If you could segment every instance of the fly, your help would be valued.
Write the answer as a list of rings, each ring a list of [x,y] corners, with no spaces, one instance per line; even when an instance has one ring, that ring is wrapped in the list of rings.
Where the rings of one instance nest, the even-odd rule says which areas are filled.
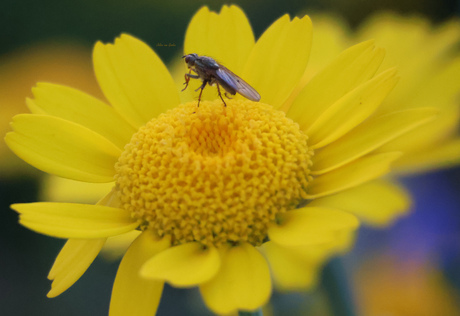
[[[229,98],[227,93],[234,95],[238,93],[244,97],[252,101],[259,101],[261,97],[258,92],[242,79],[231,71],[214,60],[213,58],[205,56],[200,56],[194,53],[183,56],[187,65],[190,70],[185,75],[185,88],[181,91],[184,91],[188,86],[190,79],[199,79],[202,81],[202,85],[197,89],[195,91],[201,90],[198,99],[198,107],[201,100],[202,93],[207,84],[212,85],[216,84],[219,96],[226,107],[226,104],[221,94],[219,85],[223,87],[225,91],[225,95]],[[193,70],[196,74],[192,74]]]

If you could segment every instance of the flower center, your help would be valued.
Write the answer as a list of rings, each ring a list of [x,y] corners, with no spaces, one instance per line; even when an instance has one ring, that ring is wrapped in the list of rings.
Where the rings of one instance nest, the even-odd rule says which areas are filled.
[[[132,213],[133,217],[143,221],[142,229],[154,230],[160,237],[169,235],[175,245],[197,240],[204,245],[220,245],[227,242],[248,242],[256,246],[262,244],[266,236],[269,223],[275,220],[277,215],[295,208],[305,196],[305,191],[309,181],[312,151],[307,147],[307,136],[299,130],[299,126],[281,112],[266,104],[236,100],[227,101],[227,108],[219,101],[202,101],[199,107],[193,102],[181,105],[150,121],[134,135],[116,165],[116,183],[117,193],[124,208]]]

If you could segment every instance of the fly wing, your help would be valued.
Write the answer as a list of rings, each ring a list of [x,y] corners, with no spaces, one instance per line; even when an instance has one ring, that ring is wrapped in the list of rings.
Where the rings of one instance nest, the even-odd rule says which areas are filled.
[[[219,82],[225,87],[225,85],[229,86],[241,95],[248,99],[252,101],[259,101],[261,97],[257,91],[242,79],[238,76],[225,67],[219,64],[219,69],[217,69],[215,75]]]

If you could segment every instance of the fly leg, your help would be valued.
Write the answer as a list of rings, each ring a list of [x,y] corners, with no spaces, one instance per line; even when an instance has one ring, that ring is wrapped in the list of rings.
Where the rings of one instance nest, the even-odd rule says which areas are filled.
[[[202,93],[205,87],[208,82],[207,80],[204,80],[202,84],[199,88],[194,91],[198,91],[196,90],[201,89],[198,100],[198,102],[197,106],[198,108],[201,100]]]
[[[221,94],[220,88],[218,83],[216,82],[215,82],[217,87],[218,93],[219,96],[224,104],[225,108],[226,106],[226,104]],[[228,97],[226,93],[224,94]]]
[[[180,91],[184,91],[188,86],[190,79],[191,78],[195,79],[199,79],[200,78],[199,75],[197,75],[191,74],[192,69],[190,69],[189,73],[187,73],[184,75],[185,79],[185,84],[184,82],[185,87]]]

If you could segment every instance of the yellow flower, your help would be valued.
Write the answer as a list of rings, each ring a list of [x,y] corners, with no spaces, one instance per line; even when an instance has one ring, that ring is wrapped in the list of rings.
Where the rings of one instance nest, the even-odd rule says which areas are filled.
[[[393,164],[398,173],[414,173],[449,167],[460,164],[460,139],[458,133],[460,114],[458,104],[458,99],[460,92],[460,54],[456,48],[460,40],[460,21],[452,20],[436,27],[432,25],[425,19],[418,17],[404,17],[389,13],[381,13],[369,18],[354,34],[349,30],[347,25],[335,17],[324,15],[313,18],[315,25],[314,42],[310,64],[305,74],[304,82],[316,71],[324,67],[345,48],[364,39],[372,38],[387,51],[382,68],[397,66],[402,78],[394,91],[383,103],[378,112],[382,113],[425,106],[436,107],[440,112],[435,120],[400,137],[383,146],[380,150],[404,150],[404,155]]]
[[[93,54],[94,68],[99,85],[111,106],[74,89],[52,84],[41,83],[33,90],[35,99],[27,102],[32,114],[16,115],[12,124],[14,131],[6,135],[6,142],[18,156],[41,170],[63,177],[86,182],[114,182],[113,189],[95,205],[45,202],[13,205],[23,225],[42,234],[69,239],[58,256],[48,277],[53,281],[49,297],[57,296],[68,288],[84,273],[109,237],[141,231],[124,255],[115,280],[110,307],[110,315],[152,315],[156,310],[165,281],[176,287],[199,287],[203,298],[209,308],[220,314],[257,309],[269,300],[272,284],[269,267],[277,284],[286,289],[301,288],[312,284],[316,274],[311,273],[328,255],[348,248],[359,223],[355,216],[338,208],[323,207],[321,197],[358,188],[388,172],[391,164],[401,153],[392,151],[376,153],[385,143],[432,119],[437,112],[429,108],[398,110],[380,115],[375,112],[399,80],[393,68],[374,76],[383,59],[383,51],[371,41],[363,42],[345,51],[314,77],[294,98],[289,98],[306,68],[311,45],[312,25],[308,17],[290,19],[285,15],[272,24],[256,42],[244,13],[236,6],[224,7],[219,15],[203,7],[190,22],[185,39],[185,52],[212,56],[250,83],[262,96],[261,103],[253,102],[237,96],[224,106],[213,88],[206,88],[199,109],[193,89],[201,83],[191,82],[192,87],[181,94],[170,74],[159,58],[146,44],[128,35],[122,35],[112,44],[96,43]],[[362,205],[387,197],[400,201],[400,193],[379,188],[379,182],[370,182],[375,189]]]
[[[60,82],[77,87],[89,93],[102,96],[92,73],[91,64],[89,60],[90,50],[79,45],[49,42],[32,45],[15,51],[10,54],[2,56],[0,63],[1,70],[0,75],[0,134],[4,135],[10,128],[9,124],[13,116],[27,110],[24,101],[24,97],[30,94],[30,87],[39,80],[45,80],[55,82]],[[0,178],[34,173],[35,170],[16,157],[3,142],[0,142]]]

